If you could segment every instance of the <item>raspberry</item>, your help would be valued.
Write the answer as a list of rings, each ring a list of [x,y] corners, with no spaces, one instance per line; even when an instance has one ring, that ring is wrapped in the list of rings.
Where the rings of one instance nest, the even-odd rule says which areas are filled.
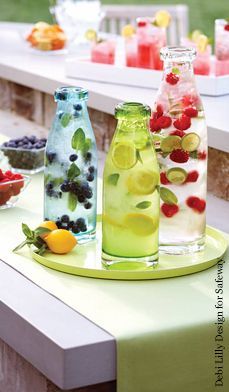
[[[199,175],[198,171],[194,170],[192,171],[190,171],[187,176],[185,183],[192,182],[196,182],[198,179]]]
[[[182,116],[178,119],[175,120],[173,124],[177,129],[182,130],[183,130],[183,131],[188,129],[189,127],[190,129],[191,123],[191,118],[184,114],[182,114]]]
[[[11,178],[15,175],[9,170],[5,172],[5,177]]]
[[[138,21],[137,26],[140,27],[145,27],[147,24],[147,22],[145,21]]]
[[[167,83],[171,84],[172,85],[176,85],[178,83],[179,79],[179,77],[175,74],[171,72],[172,73],[167,74],[166,79]]]
[[[226,24],[224,27],[225,32],[226,31],[229,31],[229,24]]]
[[[206,207],[206,201],[204,199],[200,199],[199,197],[194,196],[190,196],[186,201],[187,206],[191,208],[195,211],[199,213],[205,212],[204,211]]]
[[[172,205],[164,203],[163,203],[161,207],[161,210],[165,216],[169,218],[176,214],[179,210],[179,207],[178,206],[174,204]]]
[[[178,150],[174,150],[170,155],[170,159],[175,162],[178,163],[184,163],[188,161],[189,159],[189,154],[188,152],[181,149],[176,149]]]
[[[198,115],[198,110],[196,108],[192,107],[189,107],[185,109],[184,112],[185,115],[191,118],[193,117],[197,117]]]
[[[200,160],[205,160],[207,156],[207,155],[206,151],[201,151],[203,152],[199,151],[197,155],[197,158]]]
[[[188,107],[194,105],[196,105],[200,103],[199,101],[199,97],[196,95],[192,95],[186,94],[188,95],[183,96],[182,101],[183,107]]]
[[[160,128],[157,121],[158,121],[156,117],[158,115],[154,113],[153,115],[154,116],[150,118],[150,128],[151,132],[155,132],[160,131]]]
[[[161,184],[166,185],[170,184],[170,181],[167,179],[166,174],[165,172],[161,172],[160,175],[160,180]]]
[[[171,132],[170,131],[170,135],[174,135],[178,136],[182,138],[185,134],[185,132],[181,130],[175,130]]]
[[[163,114],[163,108],[161,104],[157,104],[156,111],[156,112],[158,116],[158,118],[162,116]]]
[[[161,130],[162,127],[164,129],[170,127],[172,123],[172,119],[168,116],[162,116],[158,118],[157,120],[157,124]]]
[[[4,175],[1,169],[0,170],[0,181],[4,179]]]

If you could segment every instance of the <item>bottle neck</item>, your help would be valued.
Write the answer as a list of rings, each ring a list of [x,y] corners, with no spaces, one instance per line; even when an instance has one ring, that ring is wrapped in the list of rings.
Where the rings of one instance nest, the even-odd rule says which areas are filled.
[[[87,112],[87,100],[58,100],[57,103],[57,111],[69,112],[73,113],[71,112],[77,111],[82,114],[86,112]]]

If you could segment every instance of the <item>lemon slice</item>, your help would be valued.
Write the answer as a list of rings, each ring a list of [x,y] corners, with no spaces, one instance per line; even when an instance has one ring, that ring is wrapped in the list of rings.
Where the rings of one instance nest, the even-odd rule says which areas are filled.
[[[97,32],[93,29],[88,29],[85,33],[85,38],[90,41],[96,41],[97,39]]]
[[[126,38],[133,36],[135,34],[135,30],[133,26],[130,24],[126,25],[125,25],[122,30],[122,36]]]
[[[112,218],[108,215],[107,214],[103,214],[102,217],[102,222],[105,223],[106,223],[119,228],[125,228],[122,224]]]
[[[191,33],[190,37],[193,42],[197,43],[198,40],[200,35],[202,34],[200,30],[195,30]]]
[[[180,184],[184,183],[187,177],[187,173],[184,169],[177,167],[169,169],[166,173],[166,176],[169,181],[174,184]]]
[[[167,28],[171,20],[171,16],[168,11],[164,10],[160,10],[162,11],[158,11],[155,16],[155,21],[157,26]]]
[[[116,144],[113,149],[112,154],[112,159],[114,164],[117,168],[124,169],[129,169],[133,167],[136,163],[137,162],[137,158],[136,149],[134,143],[125,141]]]
[[[200,137],[195,133],[190,133],[186,135],[182,138],[181,145],[182,149],[186,151],[191,152],[195,151],[199,147],[200,141]]]
[[[200,34],[196,42],[197,46],[197,50],[202,53],[204,53],[208,45],[209,41],[207,36],[203,34]]]
[[[181,146],[181,138],[179,136],[175,135],[170,135],[172,136],[168,136],[162,139],[161,144],[161,150],[164,152],[171,152],[175,149],[179,149]]]
[[[138,195],[148,195],[153,193],[156,187],[159,183],[159,174],[156,172],[149,170],[143,169],[139,169],[132,173],[130,174],[127,180],[127,184],[128,190],[131,194]]]
[[[129,229],[135,234],[139,236],[148,236],[154,233],[157,228],[159,223],[157,218],[152,219],[154,218],[148,216],[144,214],[136,213],[130,213],[125,216],[124,221],[125,226]]]

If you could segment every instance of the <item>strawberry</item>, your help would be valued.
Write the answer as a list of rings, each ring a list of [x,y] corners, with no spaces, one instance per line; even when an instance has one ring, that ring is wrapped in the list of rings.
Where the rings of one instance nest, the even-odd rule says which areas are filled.
[[[205,160],[207,158],[207,154],[206,151],[201,151],[203,152],[199,151],[197,154],[197,158],[200,160]]]
[[[182,106],[184,107],[188,107],[199,104],[200,103],[199,98],[197,95],[191,95],[187,94],[182,97]]]
[[[178,136],[182,138],[185,134],[185,132],[181,130],[175,130],[171,132],[170,131],[170,135],[174,135]]]
[[[179,77],[175,74],[171,72],[168,74],[167,74],[166,78],[166,82],[172,85],[176,85],[178,83],[179,79]]]
[[[196,108],[192,107],[189,107],[185,109],[184,112],[185,115],[191,118],[193,117],[197,117],[198,115],[198,110]]]
[[[185,183],[192,182],[196,182],[198,179],[199,175],[198,171],[194,170],[189,172],[185,181]]]
[[[225,25],[224,28],[225,31],[229,31],[229,23]]]
[[[179,149],[172,151],[172,153],[170,155],[170,159],[175,162],[178,163],[184,163],[188,161],[189,159],[189,154],[188,152],[181,149]]]
[[[205,212],[204,211],[206,207],[206,201],[204,199],[200,199],[199,197],[194,196],[190,196],[186,201],[187,206],[191,208],[195,211],[199,213]]]
[[[183,130],[183,131],[188,129],[189,127],[190,129],[191,123],[191,118],[184,114],[182,114],[180,118],[176,119],[173,124],[177,129],[182,130]]]
[[[166,174],[165,172],[161,172],[160,175],[160,180],[161,184],[166,185],[170,184],[170,181],[167,179]]]
[[[170,127],[172,123],[172,119],[168,116],[162,116],[157,119],[157,124],[161,130],[162,128],[164,129]]]
[[[175,204],[171,205],[169,204],[163,203],[161,207],[161,210],[164,215],[169,218],[173,217],[179,210],[179,207]]]

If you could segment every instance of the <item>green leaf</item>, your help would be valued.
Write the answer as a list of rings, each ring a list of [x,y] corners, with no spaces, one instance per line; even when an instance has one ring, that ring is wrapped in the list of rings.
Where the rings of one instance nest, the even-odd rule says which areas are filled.
[[[146,209],[150,207],[152,204],[150,201],[145,201],[138,203],[136,206],[136,208],[142,209]]]
[[[57,178],[53,178],[52,181],[53,185],[56,186],[57,186],[63,183],[64,179],[64,177],[59,177]]]
[[[197,159],[198,158],[198,154],[197,150],[190,152],[189,154],[192,159]]]
[[[114,173],[110,175],[107,177],[107,182],[108,184],[116,186],[120,176],[118,173]]]
[[[76,164],[74,163],[72,163],[69,168],[67,174],[68,179],[70,180],[74,180],[74,178],[80,175],[80,170]]]
[[[167,188],[163,187],[161,187],[160,190],[160,196],[164,203],[168,204],[173,205],[178,203],[178,200],[176,196],[172,191]]]
[[[14,251],[12,252],[16,252],[22,248],[29,243],[28,242],[26,239],[25,241],[24,241],[12,250]]]
[[[86,138],[84,145],[82,149],[84,154],[85,154],[91,149],[92,145],[92,140],[90,138]]]
[[[180,74],[180,70],[178,68],[174,67],[173,69],[172,67],[172,73],[177,74],[177,75]]]
[[[48,174],[44,176],[44,180],[45,186],[52,178],[51,174]]]
[[[22,223],[22,230],[25,236],[30,239],[33,239],[34,235],[34,233],[26,224]]]
[[[140,151],[138,150],[136,150],[136,155],[137,161],[138,161],[142,164],[143,164],[142,157],[141,159]]]
[[[35,253],[40,254],[38,255],[42,255],[47,251],[47,247],[44,243],[40,248],[35,251]]]
[[[85,142],[85,134],[82,128],[78,128],[75,132],[72,138],[71,145],[72,143],[72,148],[76,150],[76,151],[85,149],[84,148]]]
[[[41,227],[37,227],[39,228],[36,228],[34,232],[35,234],[35,235],[39,236],[43,234],[51,232],[51,230],[47,228]]]
[[[68,207],[72,212],[75,211],[75,210],[77,206],[77,196],[74,194],[70,192],[68,196]]]
[[[64,113],[62,117],[61,118],[61,124],[64,128],[68,126],[69,123],[72,118],[72,115],[69,113]]]

